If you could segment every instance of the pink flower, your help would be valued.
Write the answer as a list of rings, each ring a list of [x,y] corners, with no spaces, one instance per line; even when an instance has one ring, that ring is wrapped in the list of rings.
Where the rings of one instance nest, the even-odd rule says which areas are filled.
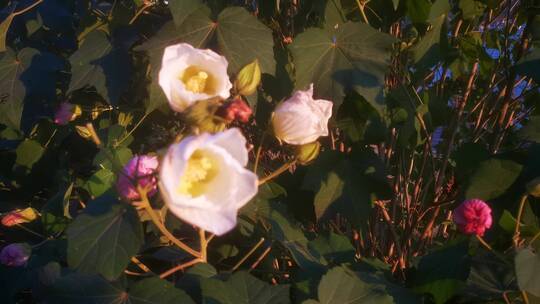
[[[81,110],[79,106],[66,102],[62,102],[59,106],[55,113],[54,122],[55,123],[59,125],[65,125],[74,120],[79,116],[81,115]]]
[[[156,156],[151,156],[144,155],[133,157],[124,167],[122,173],[119,175],[117,183],[117,190],[122,197],[129,200],[136,200],[141,199],[136,187],[139,185],[143,187],[150,187],[148,194],[150,196],[155,195],[157,188],[157,179],[155,174],[159,165],[159,162]]]
[[[248,122],[250,117],[252,114],[252,110],[246,102],[241,98],[235,98],[233,101],[220,110],[220,114],[228,121],[232,121],[237,120],[244,123]]]
[[[492,224],[492,220],[491,209],[487,203],[478,199],[471,199],[463,202],[459,207],[454,210],[453,218],[460,231],[466,234],[477,234],[475,235],[483,236],[486,230],[490,228]]]
[[[8,245],[3,248],[0,253],[0,263],[5,264],[3,265],[17,267],[25,265],[28,260],[30,256],[31,251],[30,247],[24,244],[20,243],[15,243]]]

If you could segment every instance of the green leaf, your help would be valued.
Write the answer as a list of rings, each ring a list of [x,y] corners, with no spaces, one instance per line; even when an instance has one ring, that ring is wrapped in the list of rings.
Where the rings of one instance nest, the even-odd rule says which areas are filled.
[[[212,38],[216,26],[210,18],[211,10],[199,0],[171,0],[169,6],[176,27],[179,40],[192,44],[195,48],[203,48]]]
[[[148,278],[138,282],[129,288],[129,299],[126,303],[139,304],[177,304],[181,303],[190,304],[196,304],[184,291],[177,288],[170,282],[157,278]]]
[[[326,2],[325,13],[325,28],[329,31],[333,30],[347,21],[342,8],[341,0],[330,0]]]
[[[434,298],[436,304],[440,304],[445,303],[464,287],[470,271],[470,262],[468,254],[468,243],[464,242],[448,245],[448,246],[433,252],[422,257],[418,266],[418,270],[414,277],[414,290],[419,293],[430,293]]]
[[[130,205],[124,204],[109,196],[103,196],[91,202],[82,214],[77,217],[67,230],[68,242],[67,260],[70,267],[75,268],[84,273],[98,273],[111,280],[117,278],[129,264],[131,257],[137,253],[143,241],[142,228],[137,213]]]
[[[235,304],[240,303],[246,303],[253,304],[264,303],[281,304],[290,303],[289,294],[289,286],[285,285],[281,285],[273,286],[262,281],[243,271],[234,273],[227,281],[221,281],[217,279],[206,279],[202,280],[202,292],[205,303]]]
[[[48,201],[41,211],[41,220],[45,230],[49,235],[52,235],[63,231],[66,229],[70,219],[66,216],[69,216],[69,200],[73,187],[73,182],[68,186],[60,189],[60,191]]]
[[[333,34],[317,28],[311,28],[296,37],[294,41],[290,46],[296,71],[296,89],[305,89],[312,83],[314,83],[316,97],[331,100],[336,104],[336,109],[342,102],[345,94],[345,90],[352,89],[360,94],[376,109],[381,112],[384,106],[383,88],[384,84],[384,77],[389,63],[391,46],[395,39],[389,35],[380,32],[363,23],[348,22],[339,27]]]
[[[438,17],[442,15],[447,15],[451,8],[448,0],[436,0],[431,7],[429,14],[428,20],[433,20]]]
[[[528,248],[524,248],[518,252],[515,258],[515,267],[517,278],[518,284],[520,289],[528,292],[540,298],[540,284],[538,284],[540,281],[540,255],[539,255]]]
[[[106,168],[104,168],[97,171],[88,179],[84,185],[84,188],[94,197],[99,197],[112,187],[115,180],[115,176],[114,172]]]
[[[27,92],[25,87],[20,78],[21,75],[28,66],[31,60],[26,55],[33,56],[23,49],[18,56],[9,48],[2,56],[0,60],[0,123],[12,128],[18,130],[20,126],[21,118],[24,105],[23,101]]]
[[[463,14],[463,18],[467,20],[469,20],[482,15],[487,6],[486,4],[482,3],[482,1],[470,0],[460,0],[459,3],[459,7],[461,10]]]
[[[339,303],[362,304],[367,304],[371,303],[375,304],[394,303],[392,297],[385,292],[384,287],[378,284],[371,284],[363,281],[352,271],[343,267],[336,267],[329,270],[322,278],[318,287],[318,293],[319,303],[324,304]]]
[[[521,130],[519,130],[518,135],[522,140],[532,141],[538,143],[540,143],[540,116],[530,116],[529,120]]]
[[[540,49],[534,47],[532,51],[531,51],[518,61],[515,66],[515,70],[518,74],[528,76],[534,79],[535,82],[540,83]]]
[[[441,50],[441,37],[446,34],[444,27],[446,19],[446,15],[441,15],[432,20],[432,27],[411,49],[413,56],[415,64],[423,69],[428,68],[436,64],[440,60],[442,59]]]
[[[112,284],[97,275],[91,275],[75,273],[63,277],[57,280],[52,288],[48,292],[48,299],[50,303],[63,304],[116,304],[120,303],[143,304],[175,304],[179,303],[194,304],[195,302],[183,291],[174,287],[170,282],[156,278],[148,278],[137,282],[131,286],[126,290],[117,284]]]
[[[520,174],[522,170],[522,165],[509,160],[493,159],[484,161],[480,164],[471,177],[464,196],[468,199],[478,198],[486,201],[497,197],[503,194],[514,182]]]
[[[410,18],[413,23],[422,23],[426,22],[429,16],[431,7],[432,5],[430,0],[407,0],[406,2],[407,14]]]
[[[45,149],[40,143],[32,139],[28,139],[24,141],[17,147],[16,152],[17,156],[16,160],[16,164],[24,167],[30,170],[36,162],[39,161],[45,150]]]
[[[235,7],[231,7],[222,11],[218,17],[216,32],[219,51],[229,60],[229,72],[235,74],[243,67],[258,58],[262,74],[263,73],[274,75],[276,63],[274,57],[272,31],[243,8]]]
[[[111,104],[117,104],[121,95],[127,87],[129,82],[130,70],[130,58],[127,52],[113,46],[105,32],[97,30],[87,35],[78,50],[70,56],[72,78],[69,85],[68,93],[81,88],[90,87],[94,87],[97,91],[105,100]]]
[[[314,240],[309,242],[308,247],[313,251],[324,257],[326,260],[335,264],[340,264],[354,261],[355,249],[352,245],[348,237],[330,232],[328,236],[324,236],[320,235]]]

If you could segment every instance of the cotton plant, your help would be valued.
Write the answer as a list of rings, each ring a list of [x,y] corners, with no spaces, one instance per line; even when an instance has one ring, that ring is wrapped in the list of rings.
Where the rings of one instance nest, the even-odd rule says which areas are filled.
[[[285,171],[281,168],[261,180],[256,173],[246,168],[249,162],[247,141],[241,130],[235,127],[223,129],[212,133],[200,132],[196,126],[191,133],[181,134],[181,140],[171,143],[159,160],[154,156],[136,156],[129,161],[119,175],[117,185],[118,193],[126,200],[148,213],[161,232],[175,244],[195,257],[195,261],[205,262],[207,258],[208,232],[212,236],[222,236],[236,227],[238,210],[250,202],[257,194],[259,185],[266,182]],[[172,111],[190,115],[194,108],[210,99],[220,104],[219,110],[225,122],[237,121],[241,123],[247,123],[252,112],[242,96],[254,94],[261,79],[261,71],[257,59],[239,71],[233,86],[227,73],[228,62],[226,58],[209,49],[197,49],[185,42],[165,47],[158,81]],[[293,96],[277,106],[272,117],[273,132],[278,140],[296,146],[308,147],[297,153],[298,160],[314,160],[320,147],[317,141],[319,137],[328,135],[328,122],[332,114],[332,101],[313,99],[314,88],[311,84],[307,91],[296,91]],[[168,211],[181,220],[198,228],[200,233],[200,251],[195,250],[175,237],[165,226],[151,205],[150,199],[156,192],[156,186]],[[206,119],[197,114],[199,122]],[[235,95],[230,101],[231,89]]]

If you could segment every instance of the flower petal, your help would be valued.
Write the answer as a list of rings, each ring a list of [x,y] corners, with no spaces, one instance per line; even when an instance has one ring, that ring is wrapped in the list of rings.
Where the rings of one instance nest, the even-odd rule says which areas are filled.
[[[212,143],[221,147],[224,149],[233,157],[239,162],[241,166],[246,166],[248,162],[248,152],[246,146],[246,139],[238,128],[232,128],[220,133],[213,135],[210,140]]]

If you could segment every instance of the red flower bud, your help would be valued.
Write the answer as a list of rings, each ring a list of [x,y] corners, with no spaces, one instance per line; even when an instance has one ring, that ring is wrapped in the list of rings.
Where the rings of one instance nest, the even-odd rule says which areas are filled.
[[[246,102],[241,98],[236,98],[220,110],[220,115],[228,121],[232,121],[237,120],[244,123],[248,122],[250,117],[252,114],[252,110]]]

